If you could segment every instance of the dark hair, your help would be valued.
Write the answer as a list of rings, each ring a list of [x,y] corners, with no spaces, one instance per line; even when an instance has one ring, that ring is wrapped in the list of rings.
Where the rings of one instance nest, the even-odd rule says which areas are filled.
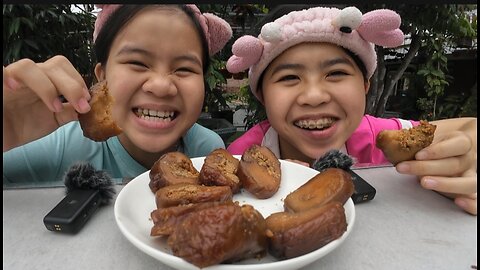
[[[154,5],[123,5],[111,14],[111,15],[107,20],[96,38],[94,45],[94,52],[98,63],[105,65],[113,42],[119,31],[137,14],[143,9],[155,7]],[[192,10],[184,5],[168,5],[176,7],[184,11],[193,23],[200,38],[202,49],[203,70],[206,75],[206,73],[210,64],[208,45],[205,35]]]

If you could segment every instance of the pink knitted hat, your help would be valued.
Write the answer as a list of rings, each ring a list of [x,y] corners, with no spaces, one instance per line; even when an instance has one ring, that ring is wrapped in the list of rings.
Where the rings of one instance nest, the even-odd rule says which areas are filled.
[[[213,55],[221,50],[232,36],[232,30],[230,26],[226,21],[215,15],[210,13],[206,13],[202,14],[196,5],[189,4],[185,5],[192,10],[202,29],[206,37],[209,49],[209,55]],[[93,36],[94,43],[101,29],[112,13],[118,9],[122,5],[95,4],[95,6],[102,9],[97,15]]]
[[[302,42],[326,42],[336,44],[349,50],[358,55],[366,67],[368,79],[372,76],[376,68],[376,55],[374,44],[387,47],[395,47],[401,45],[405,39],[403,33],[399,28],[401,21],[400,16],[392,10],[384,9],[376,10],[363,14],[355,7],[348,7],[341,10],[336,8],[316,7],[299,11],[293,11],[271,22],[264,25],[258,38],[248,35],[243,36],[237,39],[231,48],[233,54],[227,62],[227,70],[232,73],[237,73],[249,68],[249,84],[254,95],[261,101],[257,87],[259,78],[270,62],[287,49]]]

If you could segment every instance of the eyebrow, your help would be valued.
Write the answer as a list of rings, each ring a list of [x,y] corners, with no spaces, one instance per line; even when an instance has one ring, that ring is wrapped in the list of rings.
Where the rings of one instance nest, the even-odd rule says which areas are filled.
[[[143,55],[147,57],[153,57],[152,53],[144,49],[136,47],[130,46],[125,46],[117,53],[117,57],[118,55],[127,54],[139,54]],[[202,66],[202,63],[200,59],[194,55],[190,53],[187,53],[182,55],[175,57],[175,61],[180,61],[184,60],[185,61],[189,61],[199,65]]]
[[[346,64],[352,67],[354,67],[354,66],[351,61],[350,62],[347,58],[341,57],[335,57],[337,58],[330,59],[326,61],[322,61],[319,66],[322,69],[324,69],[337,64]],[[281,64],[275,67],[272,71],[272,75],[279,71],[291,69],[295,69],[299,70],[304,68],[304,66],[300,64],[294,64],[288,63],[286,64]]]
[[[151,53],[146,50],[137,47],[129,46],[125,46],[117,53],[117,57],[118,55],[127,54],[134,54],[136,53],[141,54],[147,56],[151,56]]]

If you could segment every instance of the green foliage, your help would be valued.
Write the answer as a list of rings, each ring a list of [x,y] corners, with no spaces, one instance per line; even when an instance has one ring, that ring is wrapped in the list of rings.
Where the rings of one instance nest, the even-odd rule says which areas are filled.
[[[228,104],[232,101],[239,98],[235,95],[224,92],[226,85],[226,78],[227,74],[225,66],[228,59],[231,55],[231,47],[237,36],[234,36],[226,45],[223,50],[211,58],[211,65],[206,75],[206,81],[207,85],[206,90],[206,95],[204,103],[204,110],[208,112],[216,112],[220,111],[231,110]],[[227,4],[223,5],[219,4],[202,4],[197,6],[203,12],[213,13],[234,25],[239,26],[243,29],[249,25],[253,25],[257,22],[256,14],[263,13],[267,13],[268,9],[264,5],[252,4]],[[246,77],[246,72],[241,74]],[[240,79],[235,75],[235,79]]]
[[[424,97],[417,99],[417,106],[420,111],[420,119],[435,120],[455,117],[459,116],[462,107],[467,98],[457,95],[445,96],[446,89],[454,79],[448,74],[448,69],[447,50],[455,47],[458,40],[464,38],[472,39],[476,34],[476,20],[470,21],[465,12],[469,7],[461,5],[442,5],[425,13],[419,20],[425,22],[423,35],[424,35],[423,53],[425,61],[419,68],[417,75],[421,77],[423,82]],[[437,19],[442,17],[442,21]],[[427,23],[427,19],[432,20]]]
[[[94,22],[95,18],[90,11],[93,10],[93,5],[77,5],[81,12],[76,13],[71,10],[71,5],[67,4],[20,4],[16,5],[3,5],[3,64],[6,65],[24,58],[28,58],[36,62],[42,62],[56,55],[65,55],[79,71],[86,76],[92,73],[93,67],[91,53],[91,42]]]
[[[267,119],[265,108],[256,98],[252,93],[248,84],[246,84],[240,88],[239,98],[242,102],[244,104],[243,108],[247,110],[247,115],[244,120],[245,124],[245,128],[248,129],[252,127],[256,124],[266,119]]]
[[[205,77],[206,85],[206,91],[204,103],[204,109],[209,112],[215,111],[230,110],[226,100],[224,96],[224,89],[226,82],[226,80],[223,74],[218,71],[225,68],[225,61],[213,57],[211,60],[211,64],[208,69]]]
[[[476,87],[475,85],[475,89],[471,95],[465,101],[461,107],[460,110],[459,116],[468,116],[477,117],[477,92]]]

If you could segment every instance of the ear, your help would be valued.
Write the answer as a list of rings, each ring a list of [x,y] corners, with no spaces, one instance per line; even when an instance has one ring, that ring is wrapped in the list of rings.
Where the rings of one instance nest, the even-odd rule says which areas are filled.
[[[103,68],[101,64],[102,63],[97,63],[94,70],[95,75],[98,82],[103,81],[105,78],[105,73]]]
[[[368,93],[370,86],[370,80],[366,81],[364,84],[365,90],[365,94],[369,94]]]

